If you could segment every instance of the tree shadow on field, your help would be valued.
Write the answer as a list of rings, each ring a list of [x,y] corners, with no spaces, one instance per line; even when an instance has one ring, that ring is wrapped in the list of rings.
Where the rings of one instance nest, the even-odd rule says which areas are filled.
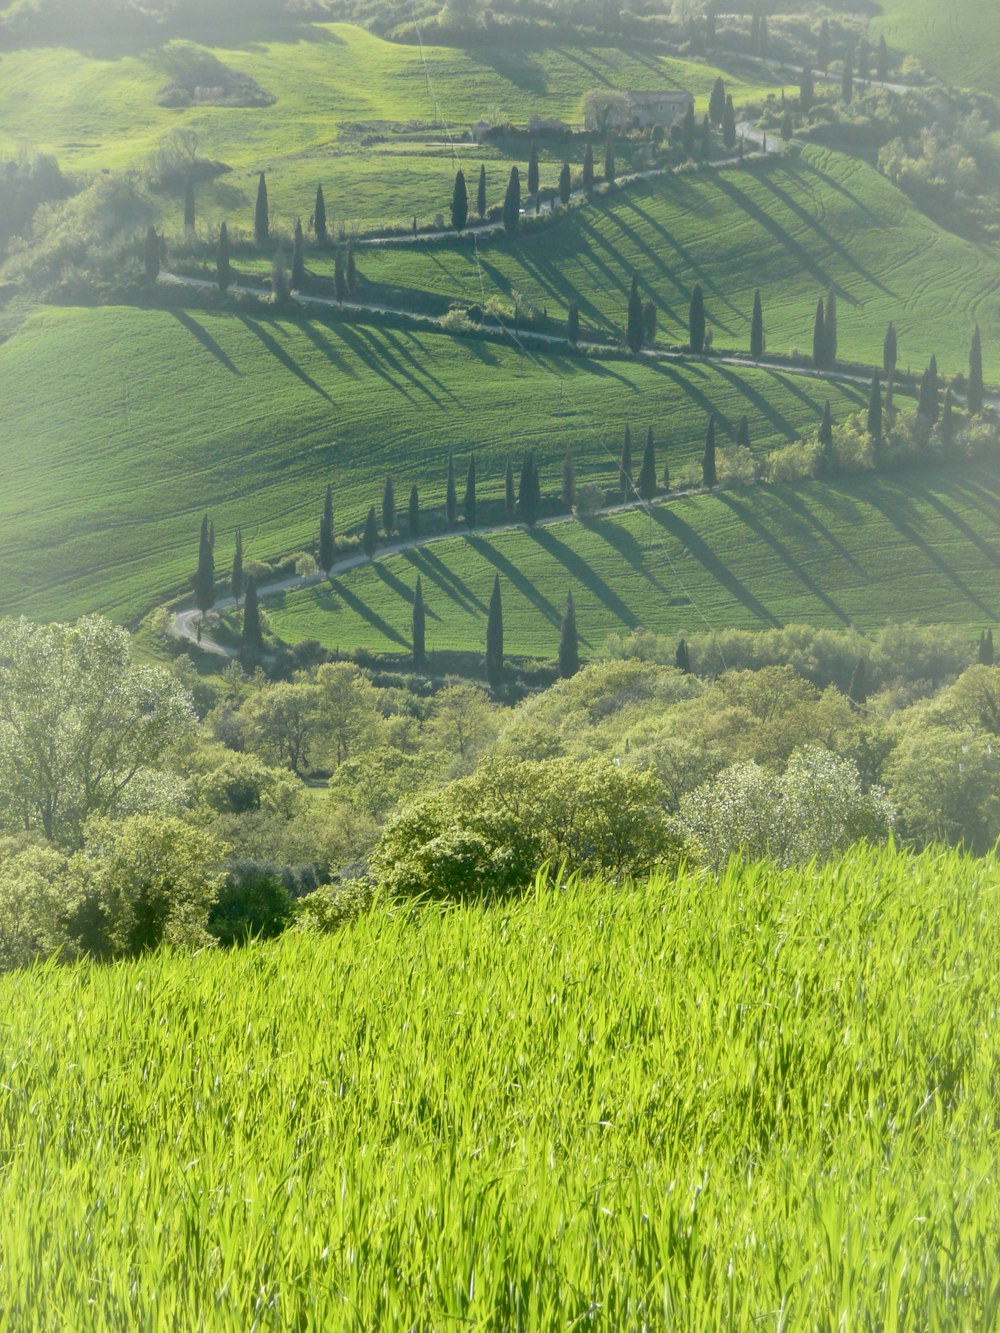
[[[923,488],[920,493],[927,503],[958,529],[965,538],[993,565],[1000,565],[1000,553],[978,532],[946,503],[939,493]]]
[[[871,222],[878,223],[878,218],[863,201],[828,173],[821,170],[812,163],[801,157],[798,165],[801,172],[819,177],[827,186],[847,199],[866,215]]]
[[[783,504],[797,516],[803,525],[811,526],[856,573],[866,576],[866,572],[853,554],[845,547],[831,530],[805,502],[796,489],[790,486],[777,486],[771,489],[770,494],[778,501]]]
[[[552,557],[565,567],[581,585],[592,591],[612,614],[630,629],[641,627],[639,618],[614,590],[603,580],[583,557],[562,542],[548,528],[533,528],[528,534]]]
[[[222,364],[227,371],[239,377],[243,374],[235,366],[229,357],[204,326],[185,311],[174,308],[168,312],[186,329]]]
[[[671,362],[665,361],[651,360],[648,365],[653,372],[673,382],[705,415],[706,420],[711,415],[727,431],[732,435],[732,423],[729,417],[725,416],[708,395],[694,383],[687,373],[683,373]],[[693,368],[685,366],[685,372]]]
[[[496,75],[524,91],[544,96],[548,90],[545,70],[523,50],[518,50],[506,44],[492,45],[478,45],[468,48],[468,54]]]
[[[391,641],[405,648],[409,648],[409,642],[381,616],[337,578],[331,576],[329,583],[332,590],[348,607],[380,633]]]
[[[508,559],[504,556],[491,544],[480,537],[467,533],[465,540],[481,558],[491,564],[505,578],[554,625],[558,625],[561,618],[559,612],[525,575]]]
[[[264,328],[261,324],[241,313],[238,317],[248,330],[253,333],[276,360],[311,390],[319,395],[328,403],[333,405],[333,401],[329,394],[311,377],[277,341],[273,334]]]
[[[655,521],[677,540],[733,598],[741,603],[760,620],[774,627],[780,627],[780,620],[765,607],[731,571],[692,527],[680,517],[673,506],[654,506],[651,511]]]
[[[640,575],[665,597],[670,597],[669,591],[651,572],[639,540],[629,531],[618,522],[583,518],[579,521],[586,529],[602,539],[616,551]]]
[[[340,338],[369,369],[410,403],[415,403],[414,398],[410,391],[380,364],[378,355],[367,339],[359,331],[359,327],[346,322],[338,326],[337,332]]]
[[[787,229],[752,199],[749,194],[738,188],[726,174],[722,171],[715,173],[713,182],[730,200],[736,208],[756,222],[776,240],[787,253],[793,256],[803,270],[807,273],[824,289],[834,287],[838,294],[847,298],[842,288],[835,284],[829,272],[816,261],[807,247],[795,239]],[[756,171],[753,178],[767,184],[767,172]]]
[[[357,372],[330,340],[320,330],[321,326],[317,326],[317,322],[312,320],[303,320],[299,325],[303,333],[324,356],[335,366],[337,370],[353,378],[357,378]]]
[[[486,615],[487,607],[458,575],[454,574],[428,547],[416,547],[404,551],[404,557],[426,578],[433,582],[464,612],[474,615]]]
[[[378,561],[373,564],[374,573],[383,584],[398,596],[412,609],[415,598],[415,591],[404,582],[390,569],[386,561]],[[426,615],[433,620],[440,621],[441,617],[430,608],[425,605]]]

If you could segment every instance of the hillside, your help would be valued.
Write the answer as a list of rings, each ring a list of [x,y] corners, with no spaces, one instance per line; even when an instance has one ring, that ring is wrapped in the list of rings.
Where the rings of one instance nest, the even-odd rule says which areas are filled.
[[[267,603],[271,627],[290,642],[312,637],[333,648],[405,652],[409,648],[412,595],[418,573],[422,578],[429,650],[481,648],[493,578],[499,572],[503,588],[505,647],[509,653],[553,658],[567,590],[572,591],[585,655],[599,650],[609,634],[639,627],[668,634],[736,626],[753,628],[792,623],[873,628],[891,618],[979,627],[1000,618],[997,573],[1000,562],[1000,484],[996,468],[967,468],[771,487],[678,499],[652,510],[596,520],[561,522],[535,530],[457,537],[393,556]]]
[[[951,0],[944,6],[936,0],[880,0],[881,15],[871,25],[876,38],[883,34],[892,46],[915,56],[935,76],[958,87],[970,87],[1000,96],[996,56],[1000,43],[1000,10],[983,0]]]
[[[218,567],[228,562],[232,530],[241,524],[249,557],[277,556],[314,541],[324,486],[335,486],[337,531],[362,521],[391,470],[402,505],[414,481],[426,507],[442,505],[447,451],[453,447],[463,469],[468,451],[478,453],[482,496],[501,496],[506,455],[536,449],[546,488],[555,490],[566,447],[576,452],[579,480],[614,485],[624,420],[642,438],[648,425],[669,448],[674,469],[701,454],[709,409],[728,433],[746,412],[755,446],[762,449],[816,426],[828,393],[838,418],[859,408],[865,397],[862,388],[825,386],[777,373],[698,365],[650,365],[556,357],[534,360],[501,345],[352,325],[274,320],[260,316],[110,309],[42,311],[0,349],[0,385],[5,427],[0,452],[0,555],[17,574],[0,594],[2,610],[53,619],[99,609],[123,620],[135,617],[193,573],[200,515],[210,509],[220,540]]]

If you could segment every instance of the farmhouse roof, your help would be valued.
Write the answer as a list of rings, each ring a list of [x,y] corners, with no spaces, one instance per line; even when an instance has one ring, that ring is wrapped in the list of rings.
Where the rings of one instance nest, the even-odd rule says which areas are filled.
[[[634,91],[630,90],[625,94],[633,105],[655,104],[659,105],[672,102],[685,105],[692,100],[692,94],[686,91]]]

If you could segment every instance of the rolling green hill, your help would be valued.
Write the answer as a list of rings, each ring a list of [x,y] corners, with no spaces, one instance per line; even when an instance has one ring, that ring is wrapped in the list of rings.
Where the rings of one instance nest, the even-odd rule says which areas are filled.
[[[871,24],[876,37],[883,34],[892,46],[917,57],[930,72],[955,86],[976,88],[996,95],[1000,94],[1000,77],[997,66],[997,54],[1000,49],[1000,9],[985,0],[900,0],[880,0],[882,15]]]
[[[1000,618],[1000,472],[995,466],[918,472],[679,498],[642,512],[595,520],[559,522],[536,530],[456,537],[386,558],[267,604],[272,628],[289,642],[314,637],[331,648],[406,651],[409,645],[412,590],[420,573],[427,610],[428,649],[480,649],[484,640],[486,611],[494,576],[500,572],[504,599],[505,646],[508,653],[554,657],[567,589],[573,592],[585,655],[600,649],[609,634],[643,627],[659,633],[794,623],[872,628],[890,619],[980,626]]]
[[[715,411],[725,434],[747,412],[754,445],[764,448],[817,425],[828,386],[776,373],[699,365],[640,365],[560,357],[535,360],[501,345],[367,327],[272,320],[260,316],[109,309],[40,311],[0,351],[0,388],[4,425],[0,456],[0,558],[15,575],[4,582],[1,610],[57,619],[99,609],[122,619],[134,618],[166,590],[182,586],[193,568],[200,515],[210,509],[220,538],[218,564],[224,567],[231,531],[242,524],[248,556],[274,556],[313,541],[326,482],[335,487],[338,531],[361,521],[391,470],[402,504],[412,482],[419,483],[425,507],[442,504],[447,450],[478,453],[482,495],[500,497],[505,456],[536,449],[547,490],[556,491],[564,450],[575,448],[579,480],[614,485],[623,423],[627,418],[640,439],[651,424],[676,468],[702,451],[707,411]],[[837,417],[857,409],[865,397],[860,389],[840,387],[829,392]]]

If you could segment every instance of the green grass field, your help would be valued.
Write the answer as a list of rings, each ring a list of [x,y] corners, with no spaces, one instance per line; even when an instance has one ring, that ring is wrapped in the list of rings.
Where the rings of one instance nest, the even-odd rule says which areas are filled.
[[[882,16],[873,22],[872,29],[876,38],[883,33],[891,46],[917,57],[928,71],[952,85],[979,89],[996,95],[1000,94],[1000,78],[997,71],[996,53],[1000,47],[1000,9],[981,0],[948,0],[947,5],[935,0],[880,0]]]
[[[995,863],[859,849],[831,867],[781,875],[763,868],[726,871],[717,884],[695,874],[626,891],[584,885],[499,906],[377,914],[326,940],[299,936],[229,954],[167,955],[115,967],[41,968],[0,980],[5,1066],[0,1095],[0,1306],[12,1328],[370,1329],[472,1327],[516,1329],[990,1329],[996,1314],[1000,1196],[995,1188],[1000,926]]]
[[[554,658],[567,590],[573,591],[584,655],[600,650],[609,634],[639,628],[667,634],[732,626],[754,628],[793,623],[873,628],[891,619],[981,627],[1000,618],[1000,476],[996,468],[964,468],[771,487],[678,499],[665,506],[598,520],[568,521],[537,529],[448,539],[392,556],[266,603],[272,629],[290,642],[314,637],[331,648],[408,651],[413,590],[418,573],[423,581],[429,650],[482,648],[493,576],[499,572],[503,591],[505,646],[508,653]]]
[[[60,619],[99,609],[125,621],[140,614],[193,571],[201,513],[210,509],[219,536],[218,567],[229,563],[233,529],[242,525],[248,557],[275,557],[314,540],[325,485],[335,486],[338,531],[361,521],[392,471],[402,506],[414,481],[427,508],[442,505],[447,451],[454,448],[463,474],[468,451],[477,451],[483,496],[501,496],[506,454],[536,449],[547,491],[556,491],[566,446],[576,451],[579,478],[613,484],[625,418],[641,440],[651,424],[677,467],[701,453],[709,408],[727,432],[748,412],[754,445],[764,448],[817,425],[828,386],[779,374],[700,365],[660,366],[554,357],[539,363],[505,346],[367,327],[274,321],[263,317],[108,308],[40,311],[0,351],[0,392],[5,420],[0,455],[0,557],[12,572],[0,596],[2,611]],[[864,391],[847,387],[829,390],[835,414],[841,417],[864,402]]]
[[[257,171],[268,171],[275,224],[289,229],[296,215],[311,215],[317,181],[324,181],[330,223],[425,220],[448,210],[455,170],[450,148],[435,147],[416,154],[408,130],[413,122],[428,143],[440,145],[444,121],[458,134],[491,112],[524,126],[532,113],[577,120],[581,98],[591,87],[684,87],[705,107],[718,68],[618,48],[515,49],[492,43],[469,51],[426,46],[426,73],[419,48],[385,42],[354,26],[313,24],[297,26],[285,40],[250,40],[234,49],[174,43],[139,51],[83,52],[59,47],[5,52],[0,61],[0,150],[13,155],[21,144],[56,154],[63,168],[84,172],[140,166],[169,132],[179,129],[195,133],[200,155],[227,163],[234,170],[201,193],[200,215],[215,228],[222,216],[250,228]],[[156,95],[178,69],[205,55],[254,78],[279,100],[265,110],[201,106],[172,111],[156,105]],[[760,97],[766,87],[723,72],[737,102]],[[180,231],[180,198],[164,204],[164,224]],[[502,198],[499,167],[495,193]]]
[[[515,289],[551,314],[563,314],[570,299],[577,299],[583,319],[622,334],[632,271],[639,273],[644,299],[655,300],[665,341],[686,342],[689,295],[695,282],[703,283],[710,324],[720,347],[747,349],[754,288],[761,287],[770,350],[810,352],[816,300],[831,286],[837,288],[840,355],[881,365],[883,332],[890,319],[897,325],[900,364],[922,370],[933,352],[946,375],[966,370],[972,326],[982,325],[988,375],[1000,376],[1000,264],[995,253],[950,234],[920,214],[904,195],[863,161],[835,152],[806,147],[800,159],[772,159],[751,169],[679,174],[633,185],[573,213],[553,229],[512,246],[501,238],[441,249],[384,247],[359,254],[363,276],[408,304],[422,291],[474,301]]]

